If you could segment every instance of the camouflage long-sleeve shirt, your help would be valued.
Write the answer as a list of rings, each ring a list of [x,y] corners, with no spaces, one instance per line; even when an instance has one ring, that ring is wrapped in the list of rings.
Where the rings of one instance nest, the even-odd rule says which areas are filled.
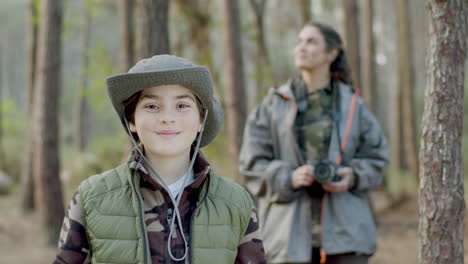
[[[170,218],[173,214],[173,206],[168,193],[147,171],[138,155],[134,154],[130,159],[129,166],[130,170],[136,170],[142,175],[140,188],[143,199],[147,232],[152,263],[165,264],[185,263],[183,261],[173,261],[170,257],[167,248],[167,243],[169,235]],[[79,194],[75,193],[70,203],[64,220],[60,237],[58,250],[54,264],[75,264],[90,263],[92,252],[87,241],[86,230],[82,220]],[[194,181],[184,189],[179,206],[184,232],[190,234],[190,223],[191,217],[196,207],[196,202],[203,184],[210,170],[210,165],[199,155],[193,167],[194,173]],[[236,263],[266,263],[263,245],[260,235],[256,209],[253,207],[248,227],[238,248]],[[184,255],[184,242],[176,223],[175,229],[176,233],[172,240],[172,254],[178,258]]]

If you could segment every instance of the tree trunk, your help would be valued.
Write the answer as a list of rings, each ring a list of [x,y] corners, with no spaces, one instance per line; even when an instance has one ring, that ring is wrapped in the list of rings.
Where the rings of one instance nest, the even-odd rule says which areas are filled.
[[[134,0],[119,0],[118,4],[120,39],[120,58],[121,72],[126,72],[133,66],[134,62],[134,53],[133,20]]]
[[[134,0],[118,0],[118,18],[119,22],[120,42],[120,72],[124,73],[128,71],[135,63],[134,40],[133,19],[134,9]],[[133,148],[133,144],[132,140],[128,137],[127,146],[127,151],[123,153],[122,162],[126,162],[128,158],[128,154]]]
[[[28,4],[27,29],[27,84],[28,85],[27,92],[28,102],[27,109],[27,113],[33,113],[34,106],[35,82],[35,71],[36,67],[37,45],[38,25],[39,17],[39,0],[29,0]],[[27,128],[27,136],[26,153],[22,172],[21,181],[22,190],[21,193],[21,206],[23,211],[28,212],[32,211],[35,207],[34,200],[34,193],[35,191],[33,177],[33,168],[32,170],[34,153],[34,119],[32,114],[28,116]]]
[[[312,20],[311,5],[311,0],[300,0],[300,4],[301,10],[300,10],[302,18],[302,25],[304,25],[308,22]]]
[[[33,163],[33,171],[35,188],[35,201],[44,229],[47,232],[49,245],[54,245],[57,243],[62,222],[64,215],[64,210],[60,178],[59,157],[59,142],[58,123],[59,109],[58,100],[60,96],[61,72],[61,42],[63,3],[61,0],[41,0],[40,14],[41,20],[39,26],[35,97],[35,109],[34,113],[35,127],[35,155]]]
[[[169,0],[138,0],[137,9],[138,14],[137,19],[138,24],[137,31],[137,55],[139,59],[150,57],[160,54],[170,54],[168,24]]]
[[[344,21],[345,35],[345,41],[348,58],[351,71],[353,86],[358,89],[361,89],[360,72],[360,64],[359,59],[360,55],[359,50],[358,13],[357,4],[356,0],[345,0],[344,3],[345,17]]]
[[[407,14],[408,6],[406,0],[396,0],[397,26],[397,44],[398,82],[398,88],[401,92],[402,118],[401,122],[402,132],[402,144],[404,147],[404,156],[407,164],[406,164],[412,174],[418,183],[418,165],[415,140],[415,122],[413,105],[414,105],[413,89],[414,91],[412,65],[410,54],[411,54],[411,48],[409,36],[409,32],[408,13]]]
[[[268,53],[268,49],[266,44],[264,30],[264,18],[266,7],[266,0],[250,0],[250,3],[254,12],[257,32],[256,41],[257,56],[256,65],[256,90],[254,98],[254,103],[258,102],[261,98],[262,90],[266,88],[265,80],[271,80],[272,72],[270,61]],[[304,1],[300,2],[304,4]],[[309,9],[310,7],[310,1],[309,3]]]
[[[373,18],[374,14],[373,7],[373,0],[364,0],[362,8],[363,24],[363,41],[361,66],[362,66],[361,72],[362,76],[362,95],[366,103],[375,114],[377,105],[376,88],[375,73],[374,69],[376,68],[375,62],[374,64],[375,50],[373,28],[374,19]]]
[[[214,64],[212,57],[212,47],[210,34],[211,32],[212,15],[209,8],[211,4],[210,0],[203,1],[199,0],[193,0],[189,1],[183,0],[174,1],[178,10],[186,19],[189,29],[190,39],[192,40],[195,48],[194,57],[194,62],[200,65],[205,65],[210,69],[215,86],[216,87],[221,87],[220,82],[220,74]],[[214,92],[216,97],[219,97],[220,93],[216,88]],[[187,45],[186,43],[182,43],[181,47]]]
[[[3,82],[2,84],[3,78],[3,64],[1,59],[0,61],[0,161],[0,170],[2,170],[5,165],[3,160],[4,160],[3,142],[3,108],[2,104],[3,98]],[[2,58],[4,50],[2,41],[1,43],[0,41],[0,58]]]
[[[427,50],[427,78],[422,126],[422,135],[420,153],[419,217],[419,251],[418,256],[420,264],[464,264],[464,248],[463,244],[465,207],[463,177],[462,138],[464,79],[465,62],[467,50],[467,28],[468,6],[466,0],[427,0],[427,6],[429,21],[429,40]]]
[[[187,21],[189,29],[190,38],[193,42],[196,51],[194,54],[194,62],[204,65],[212,65],[210,54],[211,49],[210,40],[210,28],[211,18],[210,13],[206,6],[207,3],[204,3],[199,0],[193,0],[189,1],[183,0],[174,1],[178,10],[183,16]]]
[[[82,35],[81,69],[80,80],[81,83],[78,96],[77,108],[76,112],[77,116],[76,120],[77,120],[75,140],[79,151],[83,152],[86,148],[89,142],[90,132],[90,111],[91,111],[87,97],[89,92],[89,54],[91,47],[90,43],[92,18],[91,13],[91,7],[88,0],[84,0],[82,3],[83,7]]]
[[[396,174],[401,175],[401,170],[405,168],[405,160],[406,154],[404,151],[403,144],[402,132],[403,128],[401,127],[402,123],[402,99],[401,101],[402,94],[402,90],[400,85],[397,81],[394,88],[393,86],[389,93],[391,102],[389,111],[390,123],[389,129],[390,135],[390,167],[394,170],[391,172]],[[386,6],[388,9],[393,8],[396,15],[398,12],[395,7],[395,1],[390,5]],[[398,35],[397,31],[394,35]],[[397,180],[401,182],[401,179]],[[396,74],[398,75],[398,70]]]
[[[240,20],[238,5],[238,0],[224,0],[223,3],[225,21],[224,22],[224,48],[226,61],[224,65],[226,84],[225,100],[227,113],[227,128],[231,158],[236,176],[236,180],[243,185],[244,180],[237,170],[238,157],[242,140],[242,135],[246,118],[246,101],[244,87],[245,83],[244,79],[243,64],[241,41]]]

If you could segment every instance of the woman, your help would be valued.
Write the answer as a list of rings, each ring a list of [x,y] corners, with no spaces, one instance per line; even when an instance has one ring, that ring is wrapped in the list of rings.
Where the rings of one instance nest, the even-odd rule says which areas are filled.
[[[64,221],[55,263],[148,263],[265,263],[263,245],[259,235],[256,213],[250,196],[242,187],[215,174],[209,164],[199,152],[199,148],[207,145],[213,140],[222,125],[223,115],[221,107],[213,96],[213,84],[208,68],[198,66],[182,58],[166,55],[160,55],[140,61],[126,73],[107,78],[107,90],[113,105],[125,129],[135,144],[127,163],[104,173],[90,177],[80,185],[70,204]]]
[[[364,263],[368,263],[368,259],[376,250],[375,225],[368,199],[368,193],[382,182],[382,170],[387,161],[387,143],[377,121],[351,86],[350,76],[341,39],[335,30],[321,23],[310,22],[300,31],[294,52],[295,63],[301,74],[280,87],[271,89],[268,95],[249,117],[245,130],[244,139],[240,157],[240,171],[246,178],[248,190],[258,199],[258,207],[268,263]]]

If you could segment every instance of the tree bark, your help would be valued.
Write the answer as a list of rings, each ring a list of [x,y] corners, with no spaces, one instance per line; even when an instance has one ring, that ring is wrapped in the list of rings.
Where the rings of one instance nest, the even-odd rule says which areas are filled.
[[[41,21],[39,26],[35,97],[35,109],[34,113],[35,127],[35,155],[33,163],[33,171],[35,188],[35,200],[42,224],[48,236],[48,241],[51,246],[57,243],[62,222],[64,215],[64,210],[60,178],[59,155],[59,144],[58,121],[59,111],[58,98],[60,98],[61,70],[61,41],[63,6],[62,0],[42,0],[40,10]]]
[[[265,87],[265,80],[270,80],[272,75],[272,71],[267,47],[265,38],[264,25],[264,19],[266,7],[266,0],[250,0],[250,3],[255,15],[255,22],[257,31],[256,44],[257,53],[256,68],[256,90],[254,98],[257,103],[261,96],[261,92]],[[308,1],[301,1],[302,5],[303,4]],[[310,10],[310,1],[308,7]]]
[[[404,151],[402,156],[406,162],[405,167],[407,167],[418,183],[418,166],[415,139],[415,127],[413,89],[414,91],[412,66],[411,55],[411,48],[409,36],[409,29],[410,25],[408,21],[408,5],[406,0],[396,0],[397,26],[397,48],[398,78],[397,87],[401,92],[401,97],[400,97],[402,109],[401,118],[401,126],[402,130],[401,141]]]
[[[134,0],[119,0],[118,3],[119,25],[120,37],[120,58],[121,72],[126,72],[133,66],[134,62],[134,41],[133,20]]]
[[[90,111],[91,111],[88,100],[89,82],[89,52],[91,48],[91,27],[92,19],[89,0],[84,0],[82,3],[83,7],[82,11],[83,16],[82,27],[82,45],[81,60],[80,89],[78,89],[78,99],[76,112],[77,116],[76,133],[75,138],[78,149],[81,152],[85,150],[89,142],[91,125],[90,116]]]
[[[467,49],[467,28],[468,6],[466,0],[427,0],[427,5],[429,28],[429,39],[427,49],[427,78],[422,126],[422,135],[420,151],[419,220],[419,249],[418,258],[420,264],[464,264],[464,248],[463,244],[465,204],[464,200],[462,143],[464,76],[465,64]]]
[[[138,0],[137,5],[137,13],[138,11],[137,21],[138,25],[137,30],[137,55],[138,59],[146,58],[161,54],[170,54],[168,23],[169,1],[167,0]]]
[[[345,41],[347,53],[351,70],[352,79],[354,88],[361,89],[360,70],[359,56],[360,58],[359,49],[358,15],[358,11],[357,4],[356,0],[345,0],[344,3],[345,17],[344,21],[345,35]]]
[[[118,10],[119,29],[120,37],[120,72],[125,73],[133,66],[135,62],[134,41],[134,30],[133,26],[134,8],[134,0],[118,0],[117,6]],[[128,154],[133,148],[133,144],[132,140],[128,137],[127,146],[127,151],[123,153],[122,158],[122,162],[126,162],[128,158]]]
[[[225,100],[227,113],[227,127],[230,151],[237,182],[244,184],[244,179],[237,171],[238,157],[242,141],[242,137],[246,116],[246,110],[245,85],[243,67],[240,25],[240,20],[238,4],[238,0],[224,0],[223,3],[225,21],[224,22],[224,48],[226,61],[224,65],[226,84]]]
[[[39,14],[38,10],[39,6],[39,0],[29,0],[28,4],[27,29],[27,84],[27,96],[28,98],[27,113],[33,113],[34,106],[35,82],[36,57],[37,55],[37,45]],[[28,125],[27,134],[26,154],[25,156],[21,179],[21,184],[22,188],[21,195],[21,206],[23,211],[29,212],[35,209],[34,199],[34,193],[35,191],[33,177],[33,168],[32,170],[34,153],[34,120],[32,115],[28,115],[27,127]]]
[[[375,88],[376,84],[375,77],[375,64],[374,60],[375,54],[375,49],[373,29],[373,25],[374,21],[373,0],[364,0],[362,8],[363,24],[363,37],[362,58],[361,62],[362,70],[361,68],[362,80],[362,95],[366,103],[375,114],[377,97],[376,96],[377,92]]]
[[[390,167],[394,170],[393,173],[397,173],[400,175],[405,166],[406,161],[405,160],[406,154],[404,151],[402,133],[402,101],[401,99],[402,95],[402,91],[401,87],[397,81],[394,88],[389,90],[390,100],[390,108],[388,112],[390,124],[389,126],[390,138]],[[393,8],[396,15],[398,12],[394,1],[389,5],[384,5],[388,9]],[[398,35],[397,31],[394,35]],[[396,62],[396,66],[398,66],[398,62]],[[398,70],[397,73],[398,76]]]
[[[189,39],[193,40],[193,44],[195,49],[194,58],[193,57],[194,62],[200,65],[205,65],[209,68],[216,87],[221,87],[220,82],[220,73],[215,66],[214,63],[211,52],[213,48],[210,35],[211,31],[212,15],[210,11],[211,1],[209,0],[201,1],[203,0],[193,0],[189,1],[183,0],[176,0],[174,2],[178,10],[186,19],[189,29],[190,35]],[[215,89],[215,97],[220,97],[221,92]],[[186,45],[186,43],[181,43],[180,47]]]
[[[304,25],[308,22],[312,20],[311,5],[311,0],[300,0],[300,4],[301,10],[300,9],[302,20],[302,25]]]
[[[193,0],[189,1],[183,0],[177,0],[173,2],[176,4],[176,7],[186,20],[189,28],[190,39],[193,40],[193,44],[195,48],[194,59],[195,62],[204,65],[212,65],[210,53],[211,49],[210,40],[210,33],[211,15],[209,11],[206,6],[210,3],[204,3],[199,0]]]
[[[3,108],[2,104],[3,98],[3,87],[2,83],[3,79],[3,62],[4,61],[0,60],[0,160],[1,158],[0,165],[0,171],[5,165],[3,161],[4,159],[3,142]],[[0,42],[0,59],[3,55],[4,50],[3,45],[3,44],[4,43]]]

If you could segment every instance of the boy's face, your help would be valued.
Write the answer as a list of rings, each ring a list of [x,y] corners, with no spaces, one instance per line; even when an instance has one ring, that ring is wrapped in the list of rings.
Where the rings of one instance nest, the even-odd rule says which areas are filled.
[[[179,85],[163,85],[144,89],[137,104],[134,114],[134,122],[130,123],[130,130],[138,134],[138,136],[144,147],[147,154],[155,158],[163,158],[178,157],[186,155],[190,152],[190,148],[202,126],[202,122],[197,104],[195,95],[188,89]]]

